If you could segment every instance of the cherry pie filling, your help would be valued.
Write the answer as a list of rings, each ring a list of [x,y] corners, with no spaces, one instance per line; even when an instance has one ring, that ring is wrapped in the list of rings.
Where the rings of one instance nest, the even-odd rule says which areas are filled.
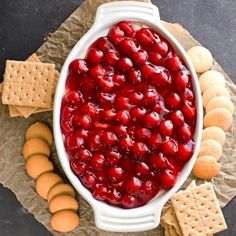
[[[193,134],[195,130],[196,118],[196,110],[190,74],[183,61],[166,40],[154,30],[150,28],[137,28],[133,22],[123,21],[112,27],[107,36],[98,38],[89,48],[84,59],[77,58],[70,63],[65,93],[62,101],[61,116],[61,129],[64,135],[65,148],[69,156],[72,170],[82,183],[92,194],[94,198],[123,208],[132,208],[142,206],[158,194],[160,189],[169,190],[174,186],[178,175],[187,161],[192,157],[194,146]]]

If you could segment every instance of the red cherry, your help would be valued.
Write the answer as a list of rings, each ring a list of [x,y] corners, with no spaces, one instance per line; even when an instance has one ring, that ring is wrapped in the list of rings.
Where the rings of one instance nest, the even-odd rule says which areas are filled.
[[[113,189],[108,193],[107,200],[108,202],[113,205],[119,205],[121,200],[121,194],[118,190],[114,189]]]
[[[114,49],[113,45],[111,43],[108,39],[107,37],[102,37],[98,38],[95,42],[95,46],[99,49],[104,52]]]
[[[132,84],[135,84],[141,82],[141,72],[139,70],[135,69],[131,69],[127,76],[128,81]]]
[[[75,131],[75,135],[76,135],[81,138],[86,139],[87,139],[88,135],[88,131],[84,129],[78,129]]]
[[[179,144],[179,151],[178,149],[177,156],[178,160],[185,161],[185,162],[189,160],[192,157],[193,153],[193,143],[191,142],[189,142],[185,144]]]
[[[108,34],[108,37],[111,42],[115,45],[118,45],[124,38],[124,31],[121,30],[119,26],[113,26],[115,27],[111,28]]]
[[[84,91],[89,92],[91,92],[95,90],[96,86],[96,82],[94,81],[95,80],[89,77],[85,77],[81,82],[81,88],[85,89],[84,90]]]
[[[162,151],[165,156],[171,156],[175,154],[178,150],[178,145],[175,140],[170,138],[170,139],[165,140],[162,144],[162,148],[161,146]]]
[[[151,196],[152,197],[157,193],[158,189],[157,185],[151,180],[144,180],[141,187],[140,191],[143,195],[148,196],[149,196],[149,200]]]
[[[90,116],[88,115],[82,114],[78,114],[76,115],[75,115],[73,120],[73,124],[78,127],[79,126],[83,127],[84,129],[88,129],[90,127],[91,123],[92,122]]]
[[[89,64],[93,66],[94,66],[101,63],[102,61],[103,56],[103,52],[95,48],[90,48],[87,54],[87,58],[86,59]]]
[[[65,100],[67,104],[72,105],[78,105],[81,100],[82,95],[81,92],[74,91],[70,91],[64,95],[64,100]]]
[[[158,94],[156,90],[157,89],[152,88],[148,88],[150,89],[145,90],[143,94],[144,98],[143,101],[144,99],[144,104],[146,105],[150,105],[154,103],[157,99],[158,98]]]
[[[106,122],[111,122],[114,118],[116,115],[115,109],[110,109],[102,111],[102,119]]]
[[[88,69],[86,62],[82,59],[76,59],[72,61],[69,66],[70,72],[76,74],[83,74],[87,73]]]
[[[70,165],[72,169],[75,174],[80,176],[86,171],[87,167],[88,166],[84,163],[80,162],[77,160],[72,160],[70,163]]]
[[[87,103],[82,105],[81,108],[81,112],[90,116],[93,117],[95,116],[97,112],[97,108],[95,104],[91,102],[89,102]]]
[[[86,172],[82,178],[82,182],[85,186],[86,187],[90,189],[94,188],[96,184],[97,180],[96,176],[92,173],[91,172],[87,172],[87,174]]]
[[[130,105],[129,102],[129,98],[128,98],[124,96],[120,96],[116,98],[115,103],[117,109],[129,109]]]
[[[83,143],[83,139],[79,137],[76,136],[76,135],[72,135],[70,136],[66,136],[65,139],[65,145],[66,149],[75,150],[80,148]]]
[[[185,120],[191,120],[195,118],[196,116],[196,109],[195,107],[190,105],[186,103],[182,106],[182,107],[181,109],[183,113],[185,118],[187,119]]]
[[[102,169],[104,165],[105,161],[105,159],[104,155],[100,154],[94,154],[91,159],[91,166],[96,169]]]
[[[125,186],[125,190],[126,188],[127,193],[133,194],[138,192],[140,188],[142,183],[141,182],[139,178],[135,177],[130,177],[132,178],[127,179],[124,184]]]
[[[139,30],[136,33],[136,37],[138,41],[141,45],[145,47],[149,47],[153,44],[155,39],[151,31],[147,28],[143,28]]]
[[[175,185],[177,177],[174,174],[171,170],[166,170],[168,169],[164,170],[163,171],[160,176],[160,184],[163,189],[168,190],[170,189]]]
[[[143,79],[147,79],[152,78],[156,71],[155,67],[151,64],[144,64],[141,68],[141,72],[143,77],[145,78]]]
[[[118,52],[114,51],[109,51],[105,53],[104,60],[105,64],[112,66],[114,66],[117,62],[119,60],[119,56]]]
[[[124,175],[124,170],[120,167],[111,167],[108,171],[108,176],[111,182],[115,183],[119,182],[123,179]]]
[[[126,128],[126,126],[122,125],[118,125],[114,127],[114,130],[116,134],[119,138],[124,137],[128,136],[127,135]]]
[[[117,63],[117,68],[120,72],[125,73],[129,72],[133,66],[133,65],[132,61],[128,58],[127,57],[123,57],[119,59]]]
[[[158,113],[154,111],[148,113],[144,116],[143,121],[144,125],[149,128],[153,128],[157,127],[158,124],[160,120],[160,117]]]
[[[96,135],[92,135],[88,137],[88,144],[91,151],[97,151],[101,149],[102,147],[102,143],[99,135],[95,134]]]
[[[164,169],[168,167],[168,159],[167,161],[166,157],[164,157],[162,153],[157,153],[159,154],[152,154],[154,155],[150,156],[149,161],[150,166],[155,169]]]
[[[165,107],[163,101],[159,100],[154,104],[154,106],[152,108],[153,111],[155,111],[160,114],[161,113],[165,111]]]
[[[192,134],[190,126],[185,123],[184,124],[184,125],[178,129],[178,133],[181,139],[186,142],[187,141],[188,141],[192,138]]]
[[[72,133],[73,132],[73,128],[71,123],[68,121],[64,121],[66,122],[61,122],[61,126],[62,132],[66,135],[68,135]]]
[[[183,125],[184,123],[184,118],[183,113],[179,110],[175,111],[173,111],[170,116],[170,118],[172,121],[174,125],[174,126],[178,127]]]
[[[97,99],[98,99],[101,104],[108,104],[113,103],[113,102],[115,98],[115,94],[108,93],[102,92],[100,92],[96,94]]]
[[[169,69],[170,70],[176,72],[181,70],[183,66],[181,59],[177,56],[173,56],[173,57],[168,58],[166,62],[166,64]]]
[[[135,42],[131,39],[124,39],[119,45],[120,52],[125,56],[129,56],[133,54],[133,53],[137,51],[137,47]]]
[[[80,161],[86,162],[87,161],[91,158],[92,155],[90,151],[86,149],[81,149],[77,151],[75,155],[75,158],[79,160]]]
[[[135,133],[137,139],[144,141],[150,138],[151,134],[150,130],[146,128],[138,128]]]
[[[192,102],[194,98],[193,92],[188,88],[187,88],[181,93],[181,97],[183,101],[183,103],[190,102]]]
[[[102,67],[101,65],[97,65],[93,67],[89,70],[89,75],[93,78],[97,79],[103,76],[105,72],[105,71]]]
[[[106,154],[106,165],[110,166],[114,166],[117,165],[121,157],[120,153],[117,151],[107,151]]]
[[[67,106],[62,107],[61,116],[62,121],[63,123],[67,121],[71,121],[70,120],[72,116],[72,112],[73,114],[74,109],[69,106],[65,105]]]
[[[114,85],[113,81],[107,76],[108,77],[103,76],[105,77],[99,78],[98,83],[101,90],[105,92],[109,92],[113,89]]]
[[[168,71],[166,70],[161,70],[160,72],[154,73],[150,79],[151,84],[158,87],[166,87],[170,85],[172,81],[171,77]]]
[[[128,124],[130,119],[130,115],[128,111],[126,110],[119,110],[118,112],[117,110],[116,119],[116,120],[120,122],[124,125],[127,125]]]
[[[178,73],[174,75],[174,82],[176,86],[179,90],[183,90],[184,89],[188,86],[189,81],[190,77],[189,79],[190,75],[189,74],[182,71],[179,71]]]
[[[99,186],[96,186],[93,192],[93,197],[98,200],[103,201],[107,199],[108,193],[108,188],[102,185],[97,185]]]
[[[119,26],[121,30],[123,30],[126,36],[132,36],[135,31],[134,27],[133,26],[132,22],[123,21],[119,23],[118,26]]]
[[[173,124],[171,120],[162,120],[159,126],[159,130],[161,134],[167,136],[171,136],[173,132]]]
[[[150,149],[154,150],[158,150],[160,148],[162,141],[161,136],[158,134],[157,133],[153,133],[148,141],[148,146],[149,144]]]
[[[144,162],[137,162],[135,166],[135,174],[136,172],[137,176],[141,176],[150,174],[150,171],[148,165]]]
[[[114,74],[113,77],[113,81],[115,86],[118,87],[124,84],[125,80],[125,79],[124,75],[116,74]]]
[[[123,207],[128,209],[131,208],[135,207],[136,205],[137,200],[136,199],[134,196],[128,194],[124,194],[126,195],[123,195],[122,199],[122,203]]]
[[[141,157],[141,158],[145,156],[149,151],[149,150],[146,144],[145,144],[141,142],[135,142],[133,146],[133,150],[132,148],[133,154],[137,157]]]
[[[163,41],[160,41],[154,44],[154,46],[155,51],[157,51],[163,58],[166,57],[169,51],[169,48],[167,43]]]
[[[143,118],[146,113],[146,109],[142,107],[135,107],[131,109],[130,112],[131,119],[134,121],[137,121]]]
[[[155,65],[161,65],[162,63],[162,56],[157,52],[149,52],[149,56],[148,57],[150,62],[154,64]]]
[[[179,108],[181,104],[181,99],[179,95],[177,93],[173,92],[168,92],[165,96],[165,104],[168,109],[174,110]]]
[[[145,51],[141,50],[134,52],[132,56],[132,60],[133,62],[136,66],[140,66],[144,64],[147,60],[147,53]]]
[[[140,104],[144,96],[141,92],[132,91],[129,95],[129,98],[132,103],[133,104],[137,105]]]
[[[103,138],[102,136],[103,141],[107,146],[111,146],[115,144],[117,141],[117,136],[115,135],[116,134],[110,131],[106,131],[105,133],[104,131]]]
[[[120,139],[120,148],[125,151],[129,152],[132,148],[134,144],[134,141],[129,137],[124,138]]]

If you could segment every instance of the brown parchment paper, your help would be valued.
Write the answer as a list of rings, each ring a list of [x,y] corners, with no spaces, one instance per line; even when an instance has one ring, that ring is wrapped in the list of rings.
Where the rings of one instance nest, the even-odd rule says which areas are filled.
[[[12,190],[24,208],[34,215],[38,222],[42,223],[53,235],[63,235],[52,230],[50,226],[50,212],[49,214],[47,203],[36,194],[34,188],[34,180],[27,176],[24,167],[25,163],[21,154],[21,150],[24,143],[24,136],[26,128],[35,121],[43,121],[52,126],[52,112],[47,112],[33,115],[27,119],[21,118],[10,118],[8,112],[7,106],[0,104],[0,182],[5,186]],[[56,32],[51,35],[48,39],[36,52],[41,57],[42,61],[56,63],[57,70],[60,69],[65,59],[73,46],[88,29],[92,24],[96,9],[98,5],[109,0],[90,0],[83,3],[59,28]],[[223,208],[236,194],[236,145],[236,111],[234,114],[234,122],[231,128],[227,134],[227,139],[223,149],[223,155],[220,161],[222,164],[221,174],[212,180],[218,198]],[[105,232],[96,228],[94,224],[94,216],[91,208],[83,198],[77,195],[80,207],[79,211],[81,220],[80,226],[72,232],[67,234],[68,236],[83,235],[103,235],[107,236],[112,235],[142,235],[157,236],[161,235],[161,228],[145,232],[121,234]],[[162,22],[165,26],[179,41],[186,49],[199,44],[187,31],[178,24],[173,24]],[[220,66],[215,62],[213,67],[224,74],[227,81],[227,86],[230,91],[233,102],[236,103],[236,87]],[[60,166],[54,145],[53,144],[51,157],[56,167],[57,172],[66,178]],[[185,187],[194,177],[190,176],[183,187]]]

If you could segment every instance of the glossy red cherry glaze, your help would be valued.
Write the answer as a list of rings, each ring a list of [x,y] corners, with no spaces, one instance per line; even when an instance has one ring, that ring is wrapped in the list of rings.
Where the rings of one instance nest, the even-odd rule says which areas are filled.
[[[136,29],[132,22],[120,22],[110,30],[107,36],[99,38],[89,47],[86,58],[73,60],[70,65],[70,71],[66,83],[66,90],[63,98],[61,112],[61,127],[65,140],[65,146],[70,158],[71,168],[81,181],[84,186],[89,189],[96,199],[125,208],[132,208],[144,205],[156,195],[160,189],[168,190],[174,186],[178,175],[184,165],[192,157],[194,146],[193,134],[195,130],[196,116],[196,110],[190,74],[183,61],[173,50],[169,43],[154,30],[147,28]]]

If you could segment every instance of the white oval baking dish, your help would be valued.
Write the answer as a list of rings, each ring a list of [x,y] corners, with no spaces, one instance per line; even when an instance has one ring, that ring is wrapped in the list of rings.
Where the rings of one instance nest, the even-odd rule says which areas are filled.
[[[87,201],[93,209],[95,217],[95,223],[98,228],[109,231],[120,232],[133,232],[149,230],[159,226],[161,211],[163,206],[168,200],[181,186],[187,178],[190,173],[195,161],[199,148],[202,129],[202,106],[201,95],[197,76],[191,63],[185,51],[178,41],[163,27],[160,18],[158,8],[152,4],[126,1],[128,2],[114,2],[101,5],[97,10],[96,17],[93,25],[89,31],[84,35],[74,47],[68,56],[61,71],[56,91],[54,103],[54,113],[53,122],[55,142],[58,155],[62,166],[68,178],[75,188]],[[99,37],[106,35],[109,29],[121,20],[131,20],[146,24],[155,29],[165,38],[167,39],[176,51],[183,59],[191,74],[193,87],[195,95],[197,111],[197,120],[194,138],[196,143],[194,153],[192,157],[185,166],[180,174],[174,187],[170,190],[157,195],[157,196],[145,205],[141,207],[132,209],[122,209],[94,199],[92,195],[81,183],[71,170],[68,157],[64,147],[63,136],[60,127],[60,117],[61,103],[65,88],[65,83],[67,78],[69,65],[71,61],[78,57],[84,57],[87,50],[91,43]]]

